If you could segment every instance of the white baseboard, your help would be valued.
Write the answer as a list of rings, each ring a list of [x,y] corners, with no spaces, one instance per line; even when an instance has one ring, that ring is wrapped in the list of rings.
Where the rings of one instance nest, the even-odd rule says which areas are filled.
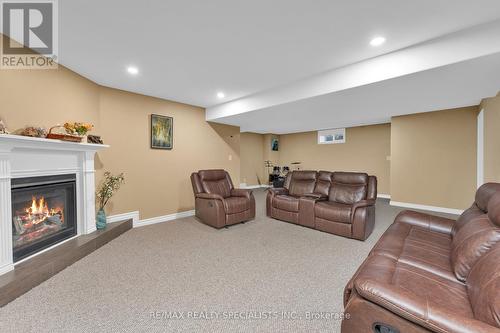
[[[456,209],[441,207],[424,205],[409,203],[393,201],[391,199],[390,204],[392,206],[402,207],[406,208],[424,210],[436,212],[446,213],[449,214],[460,215],[462,214],[464,210]]]
[[[2,275],[13,270],[14,269],[14,265],[11,263],[4,265],[0,267],[0,275]]]
[[[180,212],[172,214],[161,216],[145,219],[134,222],[134,228],[139,227],[155,224],[169,221],[177,219],[196,215],[194,210],[190,210],[188,211]]]
[[[377,198],[389,199],[391,198],[390,194],[377,194]]]
[[[248,185],[245,183],[241,183],[240,186],[241,189],[252,189],[263,188],[267,188],[271,187],[271,185],[267,185],[263,184],[259,185]]]
[[[136,211],[108,216],[107,219],[107,223],[112,223],[125,220],[132,219],[134,228],[164,222],[173,220],[185,217],[194,216],[195,212],[193,209],[188,211],[180,212],[172,214],[150,218],[141,220],[139,211]]]
[[[132,212],[131,212],[109,216],[106,218],[107,222],[107,223],[111,223],[128,220],[128,219],[132,219],[135,225],[139,220],[139,211],[134,211]]]

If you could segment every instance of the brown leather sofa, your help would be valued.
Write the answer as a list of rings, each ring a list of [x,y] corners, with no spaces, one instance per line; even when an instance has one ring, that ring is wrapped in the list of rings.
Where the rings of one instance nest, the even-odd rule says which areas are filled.
[[[365,173],[314,171],[295,171],[288,174],[283,188],[269,189],[266,202],[266,211],[268,216],[274,218],[342,236],[362,240],[366,240],[373,230],[375,221],[375,202],[377,194],[377,180],[375,176],[370,176]]]
[[[500,331],[500,184],[490,183],[478,188],[474,204],[460,216],[457,221],[413,211],[405,211],[400,213],[372,250],[368,257],[345,288],[344,301],[346,317],[342,323],[342,333],[375,332],[400,333],[435,332],[496,332]]]
[[[228,173],[224,170],[201,170],[191,174],[191,180],[195,198],[195,213],[196,217],[206,224],[216,228],[220,228],[250,220],[255,218],[255,200],[251,190],[241,189],[235,189]]]

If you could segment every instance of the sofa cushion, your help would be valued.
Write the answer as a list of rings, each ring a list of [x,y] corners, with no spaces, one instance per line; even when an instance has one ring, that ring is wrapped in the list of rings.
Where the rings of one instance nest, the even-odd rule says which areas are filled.
[[[298,212],[299,210],[299,198],[291,196],[285,195],[277,195],[273,200],[273,207],[290,212]]]
[[[490,200],[488,206],[488,217],[492,223],[493,224],[497,227],[500,227],[500,192],[497,192]]]
[[[250,200],[244,197],[229,197],[225,199],[224,200],[224,205],[226,213],[227,214],[233,214],[243,212],[249,209],[250,209]]]
[[[472,269],[467,280],[467,285],[468,293],[474,314],[476,319],[483,321],[495,327],[500,328],[500,267],[500,246],[496,245],[492,250],[479,259],[475,266]]]
[[[488,205],[489,201],[495,193],[500,192],[500,184],[496,183],[486,183],[481,186],[476,192],[475,201],[470,208],[465,211],[461,215],[458,219],[453,227],[452,234],[453,236],[457,233],[459,229],[472,220],[488,212]]]
[[[315,216],[322,219],[337,222],[347,223],[351,223],[351,206],[349,205],[328,201],[319,201],[315,206]]]
[[[326,196],[328,196],[333,174],[332,172],[324,171],[319,171],[318,174],[318,178],[314,189],[314,193],[320,194]]]
[[[434,274],[406,264],[392,258],[372,254],[365,262],[354,279],[353,285],[357,293],[362,297],[396,314],[436,332],[461,332],[460,327],[462,323],[474,321],[474,315],[468,297],[467,289],[463,284],[444,279]]]
[[[488,212],[488,206],[489,202],[493,195],[494,195],[499,192],[500,192],[500,183],[486,183],[481,186],[476,192],[475,201],[479,209],[480,209],[486,213]]]
[[[317,171],[293,171],[292,176],[289,187],[289,191],[290,195],[299,197],[309,193],[313,193],[316,182],[317,176]]]
[[[451,245],[452,241],[450,235],[428,230],[409,224],[400,222],[396,222],[389,227],[372,250],[370,254],[386,256],[406,264],[437,275],[445,279],[452,281],[456,281],[456,279],[450,263]]]
[[[458,280],[465,282],[468,276],[470,271],[479,258],[490,250],[496,243],[500,242],[500,229],[491,223],[489,216],[485,214],[464,225],[456,234],[453,239],[452,245],[451,262],[456,276]]]
[[[332,182],[329,193],[329,201],[346,204],[353,204],[367,198],[367,193],[368,175],[365,173],[336,172],[335,172],[334,171]]]

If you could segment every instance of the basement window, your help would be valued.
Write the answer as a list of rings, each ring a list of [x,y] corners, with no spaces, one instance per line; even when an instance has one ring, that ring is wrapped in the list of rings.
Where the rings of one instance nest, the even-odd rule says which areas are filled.
[[[322,130],[318,131],[318,144],[334,144],[345,143],[345,128],[339,128],[341,129],[336,129]]]

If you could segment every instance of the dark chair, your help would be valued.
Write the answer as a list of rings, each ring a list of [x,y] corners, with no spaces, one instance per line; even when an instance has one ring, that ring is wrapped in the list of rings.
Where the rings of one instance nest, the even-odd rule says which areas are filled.
[[[195,197],[195,213],[196,217],[206,224],[216,228],[220,228],[231,225],[250,220],[255,218],[255,200],[251,190],[241,189],[235,189],[228,173],[224,170],[201,170],[191,174],[191,180]]]

